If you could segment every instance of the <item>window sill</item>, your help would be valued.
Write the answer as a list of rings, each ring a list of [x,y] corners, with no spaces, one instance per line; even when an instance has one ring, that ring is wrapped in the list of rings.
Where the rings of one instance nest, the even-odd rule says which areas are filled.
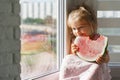
[[[35,80],[59,80],[59,72],[56,72],[47,76],[42,77]]]
[[[110,68],[111,70],[111,74],[112,78],[120,78],[119,73],[120,75],[120,63],[109,63]],[[50,74],[40,78],[36,79],[37,80],[59,80],[59,72],[55,72],[55,73]]]

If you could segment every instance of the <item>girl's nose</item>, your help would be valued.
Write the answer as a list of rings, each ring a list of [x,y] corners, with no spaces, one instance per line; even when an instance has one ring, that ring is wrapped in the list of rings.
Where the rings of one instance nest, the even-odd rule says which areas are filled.
[[[79,31],[79,29],[76,29],[77,34]]]

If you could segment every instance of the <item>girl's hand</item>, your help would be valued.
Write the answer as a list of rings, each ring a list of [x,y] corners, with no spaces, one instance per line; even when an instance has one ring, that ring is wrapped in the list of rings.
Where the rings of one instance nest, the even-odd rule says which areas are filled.
[[[71,52],[75,54],[78,50],[79,49],[77,45],[73,44],[71,46]]]
[[[98,64],[107,63],[109,62],[109,55],[107,50],[105,54],[106,55],[100,56],[98,57],[96,61]]]

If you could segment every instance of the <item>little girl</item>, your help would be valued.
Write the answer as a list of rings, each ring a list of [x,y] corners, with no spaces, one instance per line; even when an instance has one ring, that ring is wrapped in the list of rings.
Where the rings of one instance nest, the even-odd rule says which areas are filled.
[[[74,36],[72,39],[71,46],[71,52],[72,54],[66,56],[63,61],[60,71],[60,73],[59,80],[111,80],[110,71],[110,70],[107,64],[109,61],[109,56],[108,51],[104,51],[106,52],[106,55],[102,56],[99,56],[96,60],[95,62],[88,62],[83,60],[78,57],[76,53],[78,50],[78,48],[73,42],[75,38],[75,37],[79,36],[82,37],[86,36],[90,38],[90,39],[94,39],[96,35],[98,36],[99,34],[97,32],[97,18],[95,14],[94,15],[94,11],[87,6],[85,5],[83,5],[78,8],[80,9],[73,10],[68,16],[68,22],[67,20],[68,25],[71,29]]]

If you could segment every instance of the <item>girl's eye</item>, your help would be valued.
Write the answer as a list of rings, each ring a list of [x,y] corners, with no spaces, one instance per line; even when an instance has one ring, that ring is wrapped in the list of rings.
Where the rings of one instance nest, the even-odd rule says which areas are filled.
[[[76,28],[79,30],[85,27],[78,27],[80,28]]]
[[[85,28],[85,26],[82,26],[77,29]]]
[[[71,28],[74,30],[76,30],[76,28]]]
[[[82,26],[77,29],[83,29],[87,27],[88,26]]]

